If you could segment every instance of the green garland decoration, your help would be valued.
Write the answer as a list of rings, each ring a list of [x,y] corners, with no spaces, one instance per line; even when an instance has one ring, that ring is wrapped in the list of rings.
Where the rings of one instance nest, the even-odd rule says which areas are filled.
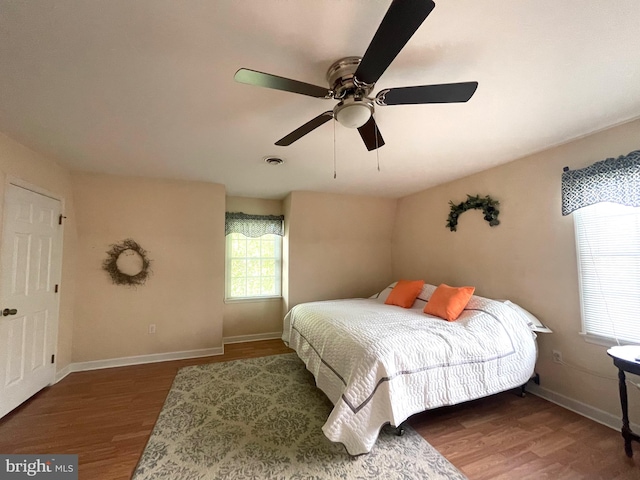
[[[456,231],[457,229],[458,217],[467,210],[474,209],[482,209],[484,214],[484,218],[492,227],[497,225],[500,223],[498,219],[499,211],[497,207],[499,205],[499,201],[493,199],[488,195],[482,198],[478,195],[474,196],[467,195],[467,200],[458,204],[454,204],[452,201],[448,201],[451,208],[446,226],[452,231]]]

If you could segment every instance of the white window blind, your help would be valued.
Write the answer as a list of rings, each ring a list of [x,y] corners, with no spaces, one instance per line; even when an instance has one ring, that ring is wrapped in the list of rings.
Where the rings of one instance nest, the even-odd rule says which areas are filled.
[[[640,343],[640,207],[632,207],[611,203],[597,203],[597,204],[578,209],[574,213],[582,311],[583,333],[589,336],[600,337],[620,343]]]

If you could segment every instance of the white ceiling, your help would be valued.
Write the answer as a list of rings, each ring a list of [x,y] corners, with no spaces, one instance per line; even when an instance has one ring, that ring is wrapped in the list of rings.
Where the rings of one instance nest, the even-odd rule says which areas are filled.
[[[335,126],[337,176],[334,180],[334,129],[331,121],[288,147],[275,147],[274,142],[319,114],[334,107],[335,102],[233,82],[234,71],[243,67],[324,86],[327,67],[342,56],[363,55],[389,5],[389,0],[0,0],[0,129],[14,139],[74,169],[128,175],[210,181],[226,185],[227,194],[279,199],[295,189],[398,197],[458,178],[626,121],[640,117],[640,0],[436,0],[436,7],[375,86],[374,94],[384,88],[478,80],[479,88],[469,103],[377,107],[376,119],[387,145],[368,153],[356,131]],[[265,155],[282,156],[286,164],[274,167],[261,161]]]

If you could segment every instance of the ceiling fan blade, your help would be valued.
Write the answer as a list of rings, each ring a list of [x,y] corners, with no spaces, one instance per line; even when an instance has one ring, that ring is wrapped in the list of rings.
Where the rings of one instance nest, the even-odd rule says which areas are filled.
[[[330,93],[327,88],[314,85],[282,77],[247,69],[241,68],[236,73],[234,77],[235,81],[251,85],[275,89],[320,98],[329,98]]]
[[[436,5],[432,0],[394,0],[390,6],[363,57],[355,73],[357,79],[367,84],[372,84],[376,82],[420,26]]]
[[[276,142],[275,145],[282,146],[287,146],[291,144],[320,126],[332,119],[333,119],[333,111],[328,111],[321,114]]]
[[[371,116],[369,120],[362,126],[358,128],[361,137],[366,146],[368,151],[371,151],[381,147],[386,144],[385,143],[381,135],[373,116]]]
[[[376,103],[380,105],[395,105],[418,104],[445,103],[456,103],[468,101],[473,95],[477,88],[479,82],[468,82],[407,87],[395,88],[381,91],[376,98]]]

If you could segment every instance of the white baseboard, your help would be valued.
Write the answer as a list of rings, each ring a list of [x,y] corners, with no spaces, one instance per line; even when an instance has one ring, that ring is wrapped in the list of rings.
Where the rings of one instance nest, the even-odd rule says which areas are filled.
[[[225,337],[223,339],[223,344],[229,344],[251,342],[265,340],[279,339],[283,336],[281,331],[279,332],[274,332],[258,334],[245,335]]]
[[[609,427],[620,432],[622,425],[622,415],[621,410],[619,415],[615,415],[600,409],[591,406],[579,401],[531,383],[526,386],[526,391],[542,398],[599,423]],[[631,422],[630,426],[633,431],[640,431],[640,425]],[[616,388],[614,393],[618,393]]]
[[[135,365],[185,359],[219,355],[224,354],[224,347],[215,347],[213,348],[203,349],[143,355],[108,359],[84,362],[71,363],[56,374],[56,383],[70,373],[84,371]]]
[[[72,372],[71,368],[71,364],[69,364],[59,371],[56,372],[55,376],[54,383],[58,383],[60,381]]]
[[[55,384],[71,373],[76,372],[118,367],[168,361],[219,355],[224,354],[224,344],[241,343],[275,339],[280,339],[283,332],[271,332],[268,333],[227,337],[223,338],[223,346],[205,349],[193,350],[134,356],[92,361],[71,363],[56,373],[55,380]]]

